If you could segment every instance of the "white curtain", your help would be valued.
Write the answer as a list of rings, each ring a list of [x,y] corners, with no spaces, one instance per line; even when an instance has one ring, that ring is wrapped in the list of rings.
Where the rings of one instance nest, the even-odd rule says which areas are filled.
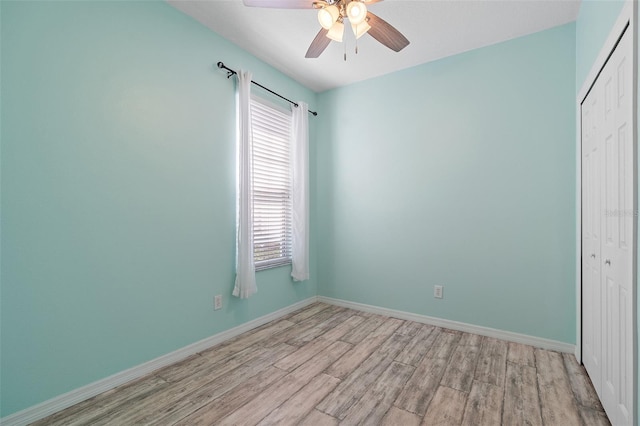
[[[250,103],[251,72],[239,70],[238,75],[238,183],[237,218],[236,270],[236,277],[233,295],[242,298],[247,298],[257,292],[255,273],[253,241],[253,223],[252,212],[253,208],[251,155],[252,147],[252,141]]]
[[[293,108],[291,141],[292,141],[291,157],[292,171],[292,271],[291,275],[295,281],[309,280],[309,193],[308,170],[309,166],[308,141],[308,105],[303,102],[298,102],[298,107]]]

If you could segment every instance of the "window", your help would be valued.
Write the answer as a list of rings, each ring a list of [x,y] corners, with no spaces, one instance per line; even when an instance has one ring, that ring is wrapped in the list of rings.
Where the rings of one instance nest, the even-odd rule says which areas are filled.
[[[251,111],[253,142],[253,217],[254,259],[256,271],[291,263],[291,188],[290,143],[291,112],[277,107],[259,98],[251,96]]]

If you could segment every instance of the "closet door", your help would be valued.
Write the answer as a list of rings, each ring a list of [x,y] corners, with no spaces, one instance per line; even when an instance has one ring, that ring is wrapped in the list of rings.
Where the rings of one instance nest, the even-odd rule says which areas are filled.
[[[601,242],[600,238],[601,226],[601,169],[602,157],[598,134],[600,127],[601,94],[598,87],[593,87],[582,107],[582,238],[582,291],[583,319],[582,323],[583,361],[593,383],[599,383],[601,378],[601,344],[602,332],[601,301]],[[598,385],[595,389],[599,392]]]
[[[631,38],[628,30],[611,56],[598,80],[603,84],[604,111],[600,139],[604,149],[603,190],[603,200],[605,212],[602,222],[602,285],[603,341],[602,396],[603,404],[613,424],[630,424],[631,417],[632,371],[632,310],[631,291],[633,267],[633,220],[634,216],[633,195],[632,92]]]
[[[634,163],[632,107],[633,103],[631,37],[626,31],[582,105],[583,219],[583,339],[584,363],[612,424],[626,425],[631,423],[633,374],[632,299],[634,214]]]

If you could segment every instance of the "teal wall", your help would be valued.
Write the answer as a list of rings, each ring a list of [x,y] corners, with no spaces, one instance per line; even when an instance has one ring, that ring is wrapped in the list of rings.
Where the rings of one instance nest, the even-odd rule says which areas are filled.
[[[321,295],[568,342],[575,343],[575,24],[567,25],[455,56],[321,94],[319,100],[318,162],[324,166],[319,169],[319,246],[319,291]],[[444,300],[433,299],[433,285],[444,285]]]
[[[586,78],[611,31],[624,6],[624,2],[612,0],[606,1],[582,0],[576,26],[576,94],[580,91],[585,82]],[[637,306],[640,306],[640,292],[637,291],[640,285],[636,282]],[[640,330],[640,316],[638,316],[636,331]],[[640,382],[640,370],[637,371],[636,384]],[[636,410],[640,407],[640,394],[639,392]],[[636,346],[636,355],[640,354],[640,347]],[[636,342],[639,346],[640,340],[636,335]],[[640,240],[640,226],[638,230]],[[640,97],[637,104],[640,105]],[[639,140],[636,146],[640,146]],[[638,196],[640,200],[640,191]],[[638,120],[640,121],[640,114]]]
[[[580,90],[587,76],[621,11],[625,1],[611,0],[582,0],[576,24],[576,92]]]
[[[292,283],[288,267],[258,273],[259,293],[247,301],[232,299],[235,247],[235,110],[234,83],[213,66],[220,59],[232,67],[252,69],[256,79],[293,98],[306,100],[314,110],[316,95],[163,2],[1,2],[2,97],[1,120],[2,243],[1,284],[1,416],[7,415],[157,357],[214,334],[317,294],[315,261],[310,282]],[[213,312],[213,295],[224,295],[225,308]],[[311,118],[311,156],[315,156],[315,124]]]

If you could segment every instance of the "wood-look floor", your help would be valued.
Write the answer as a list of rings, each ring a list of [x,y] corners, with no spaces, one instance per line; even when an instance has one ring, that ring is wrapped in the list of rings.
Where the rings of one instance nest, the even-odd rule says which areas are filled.
[[[350,425],[354,424],[381,425],[609,425],[589,378],[573,356],[494,339],[328,305],[316,303],[134,382],[87,400],[38,422],[43,425],[122,425],[145,424],[174,425]]]

